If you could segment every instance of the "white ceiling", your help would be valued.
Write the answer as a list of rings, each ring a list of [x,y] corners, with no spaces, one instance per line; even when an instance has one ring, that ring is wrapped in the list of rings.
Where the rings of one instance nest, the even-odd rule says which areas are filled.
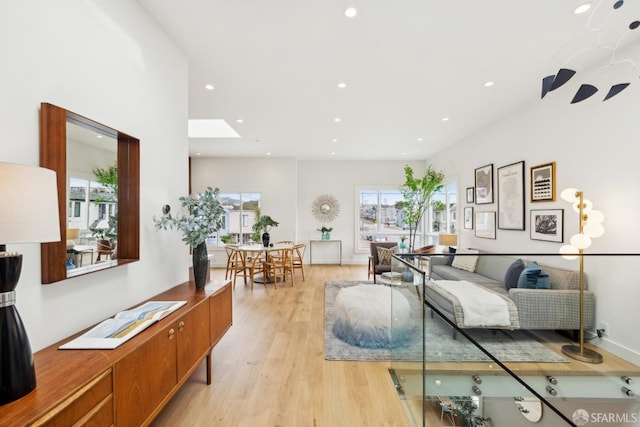
[[[189,118],[194,119],[224,119],[242,138],[190,139],[190,155],[225,157],[260,157],[268,155],[304,159],[423,159],[487,126],[525,103],[540,102],[541,79],[565,66],[579,70],[574,79],[586,77],[580,73],[581,62],[606,63],[611,52],[605,47],[614,46],[623,35],[623,42],[638,41],[640,30],[628,31],[628,25],[640,16],[640,0],[628,0],[614,11],[615,0],[595,2],[590,13],[574,15],[572,10],[585,0],[486,1],[464,0],[324,0],[314,1],[296,0],[138,0],[147,11],[162,26],[189,60]],[[350,20],[343,15],[347,6],[356,6],[358,15]],[[603,87],[599,95],[582,102],[600,102],[608,89]],[[557,90],[546,96],[566,96],[568,104],[574,95]],[[496,82],[491,88],[484,87],[486,81]],[[337,88],[338,82],[346,82],[347,88]],[[205,84],[213,84],[215,90],[205,90]]]

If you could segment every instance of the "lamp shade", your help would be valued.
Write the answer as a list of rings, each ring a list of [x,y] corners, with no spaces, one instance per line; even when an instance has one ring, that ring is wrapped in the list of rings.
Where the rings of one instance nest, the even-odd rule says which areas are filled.
[[[439,235],[439,239],[438,241],[439,245],[446,246],[456,246],[457,244],[457,234],[442,233],[440,234]]]
[[[58,209],[58,196],[56,178],[56,173],[51,170],[39,167],[0,162],[0,200],[2,204],[0,211],[0,244],[15,243],[36,243],[60,241],[60,229]]]

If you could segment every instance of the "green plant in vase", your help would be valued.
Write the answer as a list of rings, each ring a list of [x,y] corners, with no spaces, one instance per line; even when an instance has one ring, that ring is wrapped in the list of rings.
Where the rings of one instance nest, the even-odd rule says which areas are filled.
[[[405,242],[407,238],[407,236],[403,235],[400,238],[401,244],[400,242],[399,248],[403,250],[406,249],[406,244]]]
[[[261,237],[264,247],[268,247],[270,240],[270,233],[271,228],[279,226],[279,222],[273,220],[270,216],[266,215],[261,215],[259,209],[256,213],[257,219],[253,226],[254,236],[260,236],[261,231],[262,233]]]
[[[206,191],[195,196],[187,196],[179,198],[183,211],[173,216],[169,211],[159,218],[154,217],[154,221],[156,230],[176,229],[183,232],[183,241],[193,248],[192,256],[193,260],[194,276],[197,290],[204,288],[208,266],[208,259],[206,243],[208,236],[220,229],[225,212],[218,198],[219,189],[208,187]]]
[[[321,239],[324,240],[330,240],[330,232],[332,231],[332,227],[329,227],[323,226],[319,229],[316,230],[321,231]]]

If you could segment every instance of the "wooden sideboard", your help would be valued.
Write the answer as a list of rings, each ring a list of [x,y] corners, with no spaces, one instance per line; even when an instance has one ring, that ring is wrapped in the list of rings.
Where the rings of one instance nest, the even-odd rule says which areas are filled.
[[[201,363],[206,360],[206,382],[211,383],[211,351],[232,324],[232,295],[230,281],[208,283],[204,290],[197,290],[191,280],[155,296],[148,300],[185,300],[187,304],[113,350],[58,350],[59,346],[82,334],[85,330],[34,353],[37,383],[36,389],[20,399],[0,407],[0,426],[141,426],[149,424]]]

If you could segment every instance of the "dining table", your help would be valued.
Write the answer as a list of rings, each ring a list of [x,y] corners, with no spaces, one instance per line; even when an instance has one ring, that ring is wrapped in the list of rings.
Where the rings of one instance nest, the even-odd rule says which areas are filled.
[[[293,249],[293,244],[274,243],[276,244],[271,244],[267,247],[261,244],[257,244],[241,245],[236,249],[242,252],[261,250],[264,252],[264,261],[265,265],[263,271],[266,271],[266,263],[269,257],[270,252],[278,251],[284,249]],[[264,275],[259,275],[254,278],[254,282],[259,283],[273,283],[275,278],[266,276],[266,280]],[[245,259],[245,253],[242,254],[242,259]]]

